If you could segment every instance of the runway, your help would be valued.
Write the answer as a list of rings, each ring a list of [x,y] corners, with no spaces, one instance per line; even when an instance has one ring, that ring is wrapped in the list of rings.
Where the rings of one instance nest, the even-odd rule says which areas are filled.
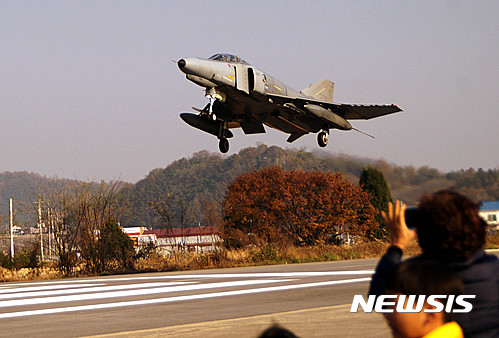
[[[380,316],[368,314],[349,314],[353,294],[365,294],[376,262],[372,260],[364,260],[212,270],[134,275],[4,284],[0,285],[0,329],[3,336],[49,336],[68,337],[98,335],[153,336],[189,336],[203,332],[202,336],[232,336],[235,330],[243,337],[254,337],[272,322],[277,322],[306,336],[340,336],[339,333],[360,328],[355,323],[365,316],[379,325],[380,334],[387,332]]]

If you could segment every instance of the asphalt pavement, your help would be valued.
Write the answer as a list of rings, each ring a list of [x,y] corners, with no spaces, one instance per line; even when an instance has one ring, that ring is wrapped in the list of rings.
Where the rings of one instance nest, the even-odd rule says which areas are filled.
[[[370,277],[376,265],[377,259],[356,260],[289,265],[281,265],[243,268],[129,275],[8,284],[0,285],[0,331],[4,337],[36,336],[41,337],[119,336],[156,337],[162,336],[175,337],[255,337],[271,324],[278,323],[303,337],[350,337],[363,336],[380,337],[390,335],[381,315],[349,312],[354,294],[366,294]]]

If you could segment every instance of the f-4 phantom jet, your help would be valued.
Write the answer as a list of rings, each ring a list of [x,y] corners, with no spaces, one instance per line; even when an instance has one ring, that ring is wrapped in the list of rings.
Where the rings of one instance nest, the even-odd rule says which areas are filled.
[[[245,134],[265,133],[264,125],[290,134],[287,140],[290,143],[309,133],[318,133],[318,145],[324,148],[328,142],[329,131],[333,129],[346,130],[357,130],[347,121],[357,119],[369,119],[402,111],[395,105],[365,105],[333,103],[334,82],[323,80],[300,91],[294,89],[266,73],[254,67],[236,55],[226,54],[216,54],[207,59],[193,58],[180,59],[177,64],[181,71],[186,74],[187,79],[206,89],[205,94],[209,101],[203,109],[193,108],[200,114],[183,113],[179,116],[188,124],[215,136],[219,139],[219,149],[223,154],[229,151],[228,139],[233,137],[232,128],[242,128]]]

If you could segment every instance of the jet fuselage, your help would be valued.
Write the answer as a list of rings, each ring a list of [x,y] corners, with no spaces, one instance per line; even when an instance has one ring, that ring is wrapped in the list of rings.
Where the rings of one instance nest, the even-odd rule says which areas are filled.
[[[181,71],[186,74],[187,79],[206,89],[205,95],[210,101],[204,109],[195,109],[201,114],[197,115],[186,113],[181,114],[182,119],[190,125],[216,136],[220,139],[220,150],[224,152],[228,151],[228,138],[233,136],[229,129],[241,127],[245,134],[265,133],[265,125],[289,134],[288,142],[292,142],[306,134],[319,132],[318,139],[319,145],[323,147],[327,144],[329,129],[351,130],[352,127],[346,118],[371,118],[399,111],[397,106],[368,106],[333,104],[334,84],[327,80],[323,80],[301,91],[295,89],[253,66],[236,56],[228,54],[217,54],[208,59],[196,58],[181,59],[177,63]]]

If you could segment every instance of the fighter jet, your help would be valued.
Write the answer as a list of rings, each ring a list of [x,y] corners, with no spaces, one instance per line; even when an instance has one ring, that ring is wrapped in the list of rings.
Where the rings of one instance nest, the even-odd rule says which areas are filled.
[[[186,78],[205,89],[205,96],[210,100],[203,109],[192,108],[200,114],[181,113],[180,117],[189,125],[216,136],[219,140],[219,149],[223,154],[229,151],[228,139],[233,137],[232,128],[241,128],[245,134],[265,133],[264,125],[291,135],[286,140],[290,143],[309,133],[318,133],[318,146],[326,147],[330,129],[349,130],[357,130],[347,120],[369,119],[402,111],[395,105],[366,105],[333,103],[334,83],[328,80],[322,80],[300,91],[294,89],[261,70],[254,67],[238,56],[230,54],[215,54],[207,59],[199,58],[185,58],[177,61],[178,68],[186,74]]]

